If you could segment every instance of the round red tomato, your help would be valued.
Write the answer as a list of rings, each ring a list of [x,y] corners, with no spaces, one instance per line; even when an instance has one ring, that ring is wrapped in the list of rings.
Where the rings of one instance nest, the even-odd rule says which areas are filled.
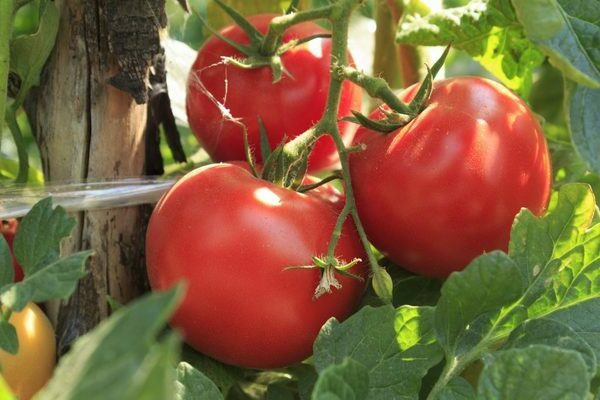
[[[18,227],[18,221],[15,219],[8,220],[2,220],[0,223],[0,231],[4,237],[8,244],[11,251],[12,260],[14,272],[14,281],[18,282],[22,280],[24,276],[23,271],[12,252],[14,238],[16,234]]]
[[[245,160],[242,128],[224,115],[228,113],[247,127],[249,142],[260,162],[260,139],[258,119],[262,119],[272,148],[281,143],[284,137],[293,138],[309,128],[320,119],[325,109],[330,79],[331,40],[326,38],[315,39],[286,51],[280,58],[286,71],[279,82],[273,83],[273,73],[269,66],[253,69],[244,69],[222,63],[222,57],[244,57],[238,51],[214,35],[200,49],[189,74],[186,104],[188,119],[192,130],[210,156],[216,161]],[[313,171],[333,166],[338,160],[334,142],[329,136],[322,136],[318,141],[309,159],[309,169]],[[360,109],[361,92],[358,87],[347,81],[343,86],[338,114],[340,118],[350,114],[350,109]],[[311,21],[290,27],[283,36],[283,43],[327,32]],[[249,40],[241,28],[233,24],[221,31],[222,36],[239,43],[248,44]],[[276,15],[266,14],[248,18],[259,31],[265,33],[271,19]],[[355,125],[346,121],[340,121],[339,127],[346,143],[350,143],[355,130]]]
[[[151,286],[158,290],[167,288],[182,280],[187,282],[186,296],[171,321],[172,325],[181,329],[187,342],[199,351],[226,363],[253,368],[273,368],[299,362],[311,354],[313,342],[323,324],[332,316],[342,321],[353,311],[363,292],[365,282],[335,274],[343,287],[314,299],[313,295],[321,276],[320,269],[285,269],[289,267],[311,265],[313,256],[323,256],[342,205],[341,195],[327,186],[302,194],[256,178],[241,166],[229,164],[214,164],[199,169],[183,177],[158,203],[151,217],[147,233],[147,268]],[[337,247],[337,257],[346,261],[365,256],[353,224],[348,219]],[[366,277],[366,266],[359,262],[350,272]]]
[[[389,258],[413,272],[442,278],[453,271],[462,269],[476,256],[495,249],[507,250],[512,220],[523,206],[540,215],[547,205],[551,183],[549,155],[542,130],[536,118],[524,102],[503,86],[490,80],[474,77],[458,77],[436,82],[426,109],[407,125],[387,135],[377,135],[361,132],[360,136],[365,138],[366,150],[351,156],[350,167],[358,211],[370,241]],[[400,95],[401,100],[408,101],[416,94],[417,87],[411,87]],[[376,110],[370,118],[382,119],[382,111]]]

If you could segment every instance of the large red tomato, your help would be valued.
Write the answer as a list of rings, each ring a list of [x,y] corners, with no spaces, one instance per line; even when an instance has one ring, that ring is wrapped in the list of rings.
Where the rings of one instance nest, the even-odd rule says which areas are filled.
[[[150,283],[154,289],[164,289],[181,280],[187,281],[187,293],[171,322],[182,330],[187,342],[201,352],[224,362],[246,367],[261,368],[280,367],[303,360],[311,354],[313,342],[323,324],[332,317],[342,320],[352,312],[363,292],[364,282],[336,274],[343,288],[314,299],[313,294],[321,275],[320,269],[285,269],[289,267],[310,265],[312,257],[326,254],[328,242],[342,205],[340,194],[327,186],[302,194],[256,178],[240,166],[229,164],[214,164],[199,169],[183,177],[160,201],[152,214],[147,233],[147,266]],[[364,257],[363,249],[351,221],[347,221],[337,247],[337,256],[346,261]],[[366,277],[365,265],[358,263],[351,272]]]
[[[551,183],[549,155],[542,130],[536,118],[524,102],[501,85],[487,79],[472,77],[458,77],[436,82],[426,109],[407,125],[387,135],[375,135],[366,131],[358,133],[364,140],[367,150],[351,155],[350,166],[358,211],[369,238],[376,247],[397,263],[414,272],[440,278],[465,267],[472,259],[486,251],[507,248],[513,219],[523,206],[537,214],[542,213],[547,204]],[[405,102],[413,98],[417,88],[413,86],[399,96]],[[382,119],[382,111],[376,110],[370,118]]]
[[[315,39],[286,51],[281,58],[285,72],[279,82],[273,83],[273,75],[270,66],[253,69],[244,69],[222,63],[222,57],[244,57],[238,51],[214,35],[200,49],[189,75],[186,105],[188,117],[191,128],[210,156],[217,161],[244,160],[243,131],[240,126],[224,117],[223,113],[230,113],[231,117],[238,118],[247,127],[250,144],[260,162],[258,117],[263,121],[272,148],[280,144],[284,137],[291,138],[297,136],[318,121],[324,112],[329,87],[330,71],[331,40],[323,38]],[[327,135],[319,139],[309,160],[309,169],[313,171],[333,166],[338,160],[333,140]],[[343,85],[338,116],[350,116],[350,110],[360,108],[361,92],[358,87],[347,81]],[[327,32],[313,22],[306,22],[289,28],[283,36],[283,43]],[[249,40],[240,27],[233,25],[221,31],[222,36],[239,43],[248,44]],[[266,32],[268,25],[274,14],[265,14],[248,18],[259,31]],[[356,127],[351,123],[342,120],[338,125],[346,143],[350,143]]]

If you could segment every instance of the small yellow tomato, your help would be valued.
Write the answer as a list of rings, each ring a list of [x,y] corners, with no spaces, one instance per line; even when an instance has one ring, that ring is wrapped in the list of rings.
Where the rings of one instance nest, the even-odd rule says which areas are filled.
[[[9,321],[16,327],[19,343],[19,351],[15,356],[0,350],[0,364],[2,376],[18,398],[22,400],[28,400],[45,385],[51,376],[56,362],[56,348],[54,331],[50,322],[39,307],[33,303],[29,303],[22,311],[13,313]]]

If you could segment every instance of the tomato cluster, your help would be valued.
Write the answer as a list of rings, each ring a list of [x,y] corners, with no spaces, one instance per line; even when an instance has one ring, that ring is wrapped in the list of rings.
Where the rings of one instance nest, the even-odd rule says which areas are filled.
[[[302,194],[254,176],[248,168],[236,163],[206,165],[182,178],[157,204],[149,224],[147,236],[147,263],[150,282],[154,289],[168,288],[180,280],[187,281],[187,294],[172,320],[193,347],[219,360],[244,367],[263,368],[282,367],[310,356],[313,342],[326,319],[345,319],[359,302],[367,276],[365,263],[359,263],[350,270],[359,280],[334,272],[342,287],[315,299],[313,294],[325,271],[316,267],[314,258],[326,255],[336,222],[344,204],[344,197],[328,184]],[[366,150],[350,155],[350,172],[356,208],[369,240],[385,255],[409,271],[440,278],[465,267],[471,260],[486,251],[507,248],[512,220],[523,206],[539,214],[545,209],[550,190],[550,166],[548,152],[540,125],[525,103],[501,85],[482,78],[463,77],[437,81],[421,112],[401,128],[385,135],[362,127],[356,135]],[[287,51],[281,56],[286,75],[274,84],[271,67],[243,69],[222,61],[228,57],[243,56],[221,38],[212,37],[199,52],[189,77],[187,107],[190,125],[210,155],[217,161],[242,160],[246,157],[242,124],[246,127],[251,148],[259,148],[259,119],[264,124],[271,147],[305,131],[323,115],[329,85],[330,39],[318,38]],[[346,219],[334,256],[344,262],[366,258],[353,221]],[[308,161],[313,170],[333,165],[337,154],[330,137],[321,136]],[[342,88],[338,118],[359,107],[360,91],[347,81]],[[318,26],[306,22],[287,30],[282,43],[323,32]],[[232,25],[221,32],[222,37],[243,44],[251,42],[241,28]],[[248,18],[264,34],[272,14]],[[390,116],[390,109],[383,105],[369,116],[375,121]],[[419,89],[415,85],[398,96],[408,104]],[[346,142],[354,135],[344,120],[339,127]]]

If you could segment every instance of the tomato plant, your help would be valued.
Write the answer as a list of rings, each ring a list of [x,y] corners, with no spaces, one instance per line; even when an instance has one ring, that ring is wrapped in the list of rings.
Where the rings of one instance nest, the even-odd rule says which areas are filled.
[[[56,349],[54,331],[49,321],[40,308],[33,303],[29,303],[23,310],[13,313],[9,322],[15,326],[19,342],[19,350],[15,356],[0,349],[0,365],[2,369],[2,376],[19,399],[28,400],[45,385],[52,375],[56,359]]]
[[[230,164],[217,164],[198,169],[182,178],[160,201],[152,214],[147,233],[147,264],[150,281],[153,289],[164,289],[181,280],[187,281],[187,295],[172,320],[172,325],[183,330],[186,341],[200,351],[226,363],[255,368],[279,367],[301,361],[311,354],[312,344],[323,323],[332,317],[343,320],[353,311],[363,292],[364,281],[338,275],[342,288],[314,299],[313,295],[321,276],[321,269],[286,269],[313,264],[312,257],[326,255],[329,239],[342,205],[340,194],[325,186],[303,194],[286,189],[254,177],[246,169]],[[336,249],[336,255],[346,261],[364,257],[362,246],[349,220]],[[357,265],[351,271],[365,278],[365,266]]]
[[[476,256],[495,249],[507,250],[513,219],[523,206],[538,215],[544,211],[549,197],[551,182],[549,154],[541,128],[535,116],[523,101],[499,84],[483,78],[471,77],[458,77],[435,82],[429,102],[423,112],[405,126],[387,135],[359,132],[366,145],[366,150],[352,155],[350,164],[358,211],[369,238],[376,247],[393,260],[409,270],[429,276],[443,277],[466,266]],[[411,101],[417,89],[414,85],[399,96],[405,102]],[[370,116],[380,120],[384,114],[380,108]]]
[[[331,50],[331,40],[327,38],[315,38],[306,43],[292,47],[280,56],[284,72],[281,80],[274,82],[273,72],[269,66],[247,69],[225,64],[222,57],[242,58],[242,53],[214,35],[201,48],[191,69],[188,81],[186,107],[190,127],[214,161],[244,160],[243,130],[239,122],[246,126],[250,145],[258,151],[260,141],[259,118],[263,123],[271,148],[281,143],[284,137],[293,138],[309,128],[320,119],[325,109],[329,85]],[[337,154],[333,140],[325,135],[318,140],[309,159],[309,169],[313,171],[333,166],[337,161]],[[361,90],[349,81],[343,85],[338,113],[339,118],[350,114],[350,110],[360,107]],[[324,29],[312,22],[305,22],[287,29],[282,37],[283,43],[325,33]],[[248,37],[239,26],[233,25],[222,30],[221,34],[228,39],[244,45],[249,43]],[[260,32],[264,33],[275,14],[264,14],[247,18]],[[356,126],[346,121],[340,121],[338,125],[347,144],[351,142]],[[255,151],[258,162],[261,158],[259,152]]]
[[[21,267],[12,253],[13,242],[16,232],[18,228],[18,221],[15,219],[11,219],[9,220],[2,220],[1,223],[0,230],[2,234],[7,242],[11,251],[12,262],[15,276],[14,277],[15,281],[21,281],[23,278],[23,272]]]

